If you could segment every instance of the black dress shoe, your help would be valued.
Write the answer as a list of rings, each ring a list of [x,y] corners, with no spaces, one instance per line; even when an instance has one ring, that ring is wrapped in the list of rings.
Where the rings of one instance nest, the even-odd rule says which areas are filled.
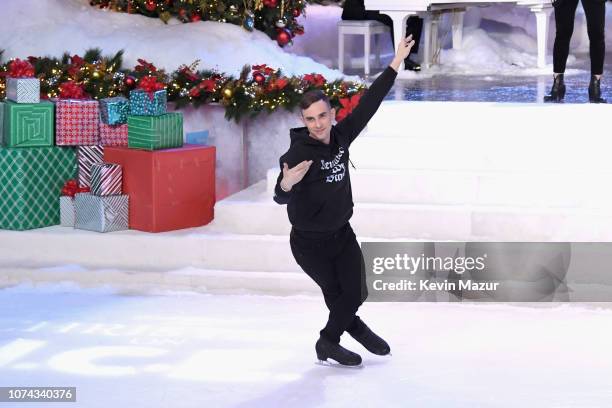
[[[420,64],[417,63],[408,58],[407,58],[404,60],[405,70],[418,71],[422,70]]]
[[[555,76],[550,94],[544,97],[544,102],[562,102],[564,98],[566,91],[566,87],[564,83],[564,74],[559,74]]]
[[[386,341],[377,335],[364,323],[360,322],[359,326],[359,331],[355,332],[348,332],[352,337],[361,344],[369,351],[374,354],[379,355],[386,355],[390,353],[390,347]]]
[[[601,89],[600,85],[601,79],[599,79],[594,75],[592,74],[590,84],[588,89],[589,97],[589,102],[594,103],[607,103],[606,99],[601,97]]]
[[[317,357],[320,361],[325,361],[329,358],[337,362],[342,365],[349,366],[359,366],[362,362],[361,357],[357,354],[348,350],[336,343],[334,343],[327,339],[321,336],[315,346]]]

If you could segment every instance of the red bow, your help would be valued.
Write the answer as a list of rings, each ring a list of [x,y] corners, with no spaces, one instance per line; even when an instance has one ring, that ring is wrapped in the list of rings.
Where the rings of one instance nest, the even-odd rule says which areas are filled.
[[[30,78],[34,77],[35,73],[34,68],[30,62],[18,59],[15,59],[9,63],[8,72],[8,77],[13,78]]]
[[[318,87],[323,86],[326,81],[326,79],[320,74],[308,74],[303,77],[305,81],[309,83]]]
[[[63,99],[86,99],[88,95],[86,93],[82,84],[78,84],[73,81],[68,81],[60,84],[60,92],[59,96]]]
[[[62,196],[68,196],[74,198],[74,197],[77,193],[90,192],[90,187],[84,186],[83,187],[79,187],[77,182],[75,179],[71,179],[67,181],[66,182],[62,188],[61,193]]]
[[[359,103],[360,97],[361,99],[362,91],[348,98],[340,98],[339,102],[343,106],[338,112],[336,116],[336,121],[339,122],[341,121],[356,108]]]
[[[187,79],[193,82],[195,82],[198,78],[198,76],[188,67],[185,66],[179,71],[187,77]]]
[[[156,77],[151,76],[147,76],[140,79],[138,86],[139,89],[143,90],[148,93],[151,100],[153,100],[155,92],[161,90],[165,89],[165,84],[158,82]]]
[[[85,60],[76,54],[71,57],[70,58],[71,63],[67,70],[68,74],[72,77],[76,77],[81,68],[85,64]]]

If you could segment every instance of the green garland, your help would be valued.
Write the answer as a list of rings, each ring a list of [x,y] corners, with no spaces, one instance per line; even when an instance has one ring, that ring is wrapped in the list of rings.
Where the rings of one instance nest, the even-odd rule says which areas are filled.
[[[328,82],[322,75],[314,73],[308,75],[287,77],[280,71],[264,65],[245,66],[238,78],[211,70],[197,70],[198,60],[189,66],[185,65],[169,74],[140,58],[138,65],[130,70],[122,68],[123,50],[112,56],[102,56],[100,49],[92,49],[87,51],[83,57],[66,53],[60,59],[48,57],[28,57],[28,61],[34,66],[35,75],[41,80],[41,97],[46,98],[59,97],[63,86],[67,88],[67,84],[81,87],[85,94],[95,99],[117,96],[129,96],[129,92],[138,86],[140,79],[147,77],[153,77],[164,86],[168,93],[168,101],[176,103],[176,107],[192,106],[196,107],[212,103],[219,103],[225,107],[225,117],[229,120],[233,119],[237,122],[245,116],[254,117],[264,112],[269,113],[282,109],[293,111],[298,105],[303,93],[316,89],[323,90],[334,107],[341,109],[345,108],[349,98],[362,92],[366,88],[363,84],[338,80]],[[0,65],[0,99],[5,99],[5,75],[11,61]]]
[[[167,23],[173,16],[183,23],[202,21],[216,21],[238,25],[250,31],[256,29],[264,32],[272,39],[276,40],[281,47],[290,43],[293,37],[304,34],[304,28],[297,22],[297,18],[304,13],[305,0],[90,0],[90,5],[117,11],[143,15],[160,19]]]

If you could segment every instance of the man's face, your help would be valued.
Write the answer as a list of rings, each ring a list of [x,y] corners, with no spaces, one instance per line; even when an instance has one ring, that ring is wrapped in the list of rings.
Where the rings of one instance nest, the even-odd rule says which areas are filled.
[[[329,106],[325,101],[321,100],[311,104],[307,109],[302,110],[302,121],[308,129],[311,137],[320,141],[328,145],[330,141],[330,134],[332,125],[335,118],[335,109],[329,107]]]

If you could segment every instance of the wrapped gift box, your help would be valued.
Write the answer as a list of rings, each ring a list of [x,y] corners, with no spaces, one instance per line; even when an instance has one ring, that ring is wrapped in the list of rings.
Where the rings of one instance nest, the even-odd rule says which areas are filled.
[[[120,165],[111,163],[96,163],[92,165],[91,172],[91,193],[98,196],[113,195],[120,195],[122,192],[122,169]]]
[[[98,101],[92,100],[59,99],[54,101],[56,106],[56,145],[99,145],[99,106]]]
[[[167,94],[165,90],[156,91],[151,94],[142,90],[132,90],[130,93],[130,98],[129,103],[131,115],[146,116],[156,116],[161,115],[167,112]]]
[[[60,225],[68,227],[74,227],[75,223],[75,215],[74,198],[69,196],[60,196],[59,200],[60,210]]]
[[[0,128],[2,145],[8,147],[38,147],[53,146],[54,136],[54,108],[53,104],[49,102],[27,104],[8,101],[4,103],[0,103]]]
[[[104,161],[120,164],[123,168],[123,193],[130,195],[130,228],[150,232],[168,231],[205,225],[213,219],[215,199],[215,147],[187,145],[181,148],[153,151],[147,151],[116,147],[105,148]]]
[[[76,156],[74,148],[49,147],[17,148],[0,148],[0,229],[24,230],[60,224],[60,211],[58,197],[65,180],[75,177],[76,167]]]
[[[190,132],[186,133],[185,139],[185,143],[190,144],[208,145],[209,130],[202,130],[202,131],[192,132]]]
[[[100,122],[100,137],[101,145],[106,146],[128,146],[128,124],[110,125]]]
[[[127,123],[127,117],[129,113],[129,102],[127,98],[123,97],[113,97],[111,98],[105,98],[100,100],[100,115],[101,123],[108,125],[115,125]]]
[[[78,146],[77,149],[78,171],[78,181],[80,186],[85,187],[91,187],[91,173],[92,165],[94,164],[103,162],[103,152],[104,148],[101,146]]]
[[[98,196],[88,193],[78,193],[75,197],[75,228],[100,232],[107,232],[124,230],[128,229],[128,223],[129,199],[127,195],[102,196]]]
[[[6,98],[17,103],[22,103],[35,104],[40,102],[40,80],[37,78],[6,78]]]
[[[173,112],[158,116],[134,116],[130,115],[128,118],[128,147],[149,150],[154,150],[178,147],[183,146],[183,118],[182,113],[177,112]]]

